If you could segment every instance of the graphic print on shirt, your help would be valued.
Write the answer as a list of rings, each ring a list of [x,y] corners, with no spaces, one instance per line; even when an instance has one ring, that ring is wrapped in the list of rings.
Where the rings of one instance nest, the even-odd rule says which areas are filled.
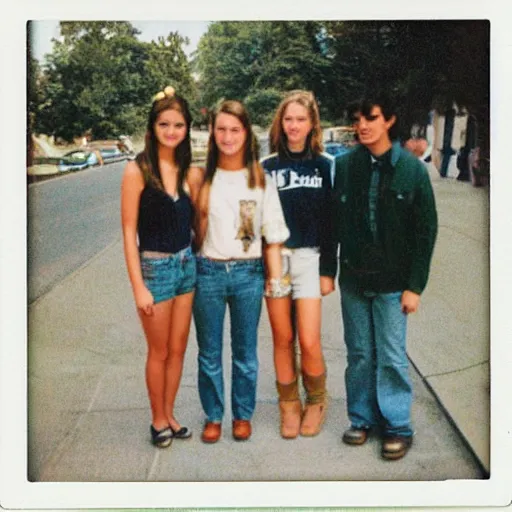
[[[314,175],[306,175],[297,173],[296,171],[290,168],[283,168],[285,169],[273,170],[269,173],[280,191],[301,188],[322,188],[322,183],[323,179],[320,175],[319,169],[315,167]]]
[[[239,213],[240,226],[235,238],[242,241],[244,252],[248,251],[251,244],[255,240],[254,223],[254,217],[256,209],[256,200],[240,200],[239,203],[240,208]]]

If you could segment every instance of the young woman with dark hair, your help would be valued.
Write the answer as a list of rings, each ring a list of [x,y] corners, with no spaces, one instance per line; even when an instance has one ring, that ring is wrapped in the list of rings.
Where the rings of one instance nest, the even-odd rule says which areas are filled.
[[[169,446],[172,439],[187,439],[192,433],[177,421],[174,415],[174,405],[179,386],[191,320],[191,313],[196,277],[195,257],[191,249],[191,235],[193,223],[193,204],[197,198],[203,179],[203,170],[191,166],[191,153],[190,134],[191,118],[187,103],[169,86],[155,95],[149,114],[144,149],[134,160],[127,163],[123,176],[121,192],[121,209],[125,259],[137,309],[147,341],[146,381],[152,413],[151,434],[152,443],[159,448]]]
[[[281,419],[280,431],[283,438],[291,439],[299,435],[312,436],[318,434],[324,421],[327,407],[326,370],[321,344],[321,296],[330,293],[334,288],[331,280],[320,277],[319,264],[325,244],[330,240],[330,216],[328,211],[334,160],[330,155],[323,153],[322,134],[317,103],[312,93],[308,91],[298,90],[287,94],[277,109],[270,131],[270,155],[262,160],[263,167],[276,184],[290,235],[282,250],[283,274],[279,280],[274,280],[266,291],[266,302],[273,335],[274,349],[274,361]],[[299,391],[298,373],[302,373],[302,379],[306,394],[306,404],[303,412]],[[300,348],[300,369],[296,368],[295,338],[297,334]]]
[[[231,391],[232,433],[235,440],[242,441],[249,439],[252,431],[251,420],[255,407],[258,366],[257,349],[258,329],[265,281],[262,253],[263,238],[268,245],[269,259],[268,274],[271,279],[280,276],[280,246],[289,236],[275,186],[265,175],[258,161],[258,148],[245,107],[239,101],[223,101],[213,113],[211,121],[205,182],[201,189],[198,202],[197,239],[199,250],[197,258],[197,285],[193,311],[198,343],[198,384],[201,403],[206,416],[202,439],[205,443],[215,443],[220,439],[224,412],[224,389],[222,359],[224,319],[227,305],[230,313],[232,365]]]

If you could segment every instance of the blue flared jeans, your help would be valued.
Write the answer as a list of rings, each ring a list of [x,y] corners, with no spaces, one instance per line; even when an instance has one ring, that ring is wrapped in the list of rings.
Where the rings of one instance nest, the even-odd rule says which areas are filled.
[[[219,422],[224,418],[224,384],[222,360],[223,346],[223,330],[226,308],[229,307],[230,321],[232,362],[231,402],[233,419],[250,420],[255,409],[258,368],[257,346],[258,328],[261,313],[264,284],[264,273],[262,259],[220,261],[197,257],[197,279],[193,310],[198,346],[198,385],[200,400],[208,421]]]
[[[344,284],[341,289],[341,299],[345,341],[347,349],[347,367],[345,373],[348,415],[352,426],[358,428],[363,427],[382,426],[386,435],[412,435],[411,419],[412,387],[408,371],[408,360],[406,350],[406,337],[407,315],[401,311],[401,292],[364,294]]]

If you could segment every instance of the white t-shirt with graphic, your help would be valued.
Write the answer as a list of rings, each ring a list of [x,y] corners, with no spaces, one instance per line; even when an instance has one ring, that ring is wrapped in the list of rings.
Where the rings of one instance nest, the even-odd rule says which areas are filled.
[[[248,187],[248,172],[246,168],[234,171],[229,171],[218,168],[215,173],[210,189],[208,223],[205,239],[200,252],[202,256],[215,259],[243,259],[260,258],[262,254],[262,236],[269,243],[283,243],[289,236],[289,231],[285,222],[277,190],[272,180],[266,176],[266,186],[264,190],[258,187],[252,189]]]

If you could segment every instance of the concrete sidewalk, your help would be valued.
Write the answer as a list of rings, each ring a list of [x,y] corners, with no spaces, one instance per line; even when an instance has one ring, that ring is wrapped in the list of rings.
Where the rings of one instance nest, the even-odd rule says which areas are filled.
[[[232,440],[228,386],[223,438],[215,445],[204,445],[200,440],[203,417],[196,386],[197,356],[194,326],[191,330],[182,383],[175,410],[180,422],[193,430],[193,439],[186,441],[175,440],[167,450],[156,450],[149,442],[150,413],[144,378],[146,346],[136,313],[124,262],[120,238],[29,307],[29,480],[50,482],[137,481],[346,481],[480,479],[485,477],[482,467],[489,469],[489,335],[488,190],[473,188],[470,184],[438,179],[434,172],[433,179],[441,226],[430,281],[419,313],[411,318],[409,329],[409,352],[413,364],[411,370],[415,393],[413,419],[416,431],[415,444],[405,459],[394,462],[381,460],[379,439],[371,439],[364,447],[346,447],[341,441],[342,432],[348,425],[343,377],[345,356],[338,291],[324,300],[322,334],[328,373],[328,387],[332,398],[325,427],[319,436],[286,441],[279,437],[277,400],[275,392],[271,334],[265,308],[261,318],[259,344],[260,367],[257,408],[253,420],[253,437],[244,444]],[[226,385],[230,382],[230,350],[226,342],[225,359]],[[225,340],[230,333],[226,322]]]

